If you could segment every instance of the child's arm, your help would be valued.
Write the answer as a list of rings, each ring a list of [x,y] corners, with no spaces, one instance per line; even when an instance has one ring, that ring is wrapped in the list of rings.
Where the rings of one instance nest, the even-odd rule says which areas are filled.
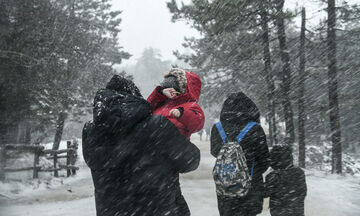
[[[203,111],[199,105],[197,103],[193,102],[187,102],[189,103],[185,103],[180,107],[176,109],[181,109],[181,113],[180,117],[177,118],[178,121],[184,125],[189,132],[194,133],[199,131],[203,128],[205,120],[205,116]]]
[[[160,86],[159,86],[154,89],[154,90],[147,99],[147,100],[151,105],[153,111],[167,99],[168,98],[159,91],[162,91],[164,88]]]

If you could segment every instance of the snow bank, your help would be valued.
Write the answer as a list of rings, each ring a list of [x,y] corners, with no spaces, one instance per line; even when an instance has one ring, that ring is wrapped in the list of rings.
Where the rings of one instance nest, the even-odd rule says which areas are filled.
[[[39,179],[33,179],[33,171],[25,171],[10,173],[6,173],[6,182],[0,182],[0,200],[1,202],[1,197],[7,199],[17,199],[21,197],[27,197],[34,193],[40,193],[47,190],[71,184],[73,182],[89,177],[89,173],[84,172],[81,170],[74,176],[66,177],[66,170],[59,170],[59,178],[54,178],[53,172],[39,172]],[[28,153],[21,153],[20,157],[15,159],[11,159],[7,160],[7,167],[11,168],[15,168],[28,167],[33,166],[34,154]],[[78,140],[79,145],[78,152],[78,159],[75,165],[83,169],[86,165],[83,158],[81,140]],[[44,168],[53,166],[53,162],[51,160],[47,160],[45,156],[40,157],[39,165]],[[61,141],[59,149],[66,149],[67,147],[66,141]],[[52,149],[52,143],[48,143],[46,144],[41,144],[47,149]],[[66,165],[65,159],[59,159],[59,164]]]
[[[19,193],[8,193],[13,198],[8,201],[6,206],[2,205],[0,197],[0,212],[7,216],[49,216],[71,215],[82,216],[95,215],[95,204],[93,194],[92,180],[89,169],[84,165],[80,165],[80,170],[77,175],[69,178],[56,178],[47,183],[42,181],[37,182],[33,181],[26,187],[22,182],[19,187],[22,187]],[[360,210],[360,177],[356,175],[346,175],[342,176],[329,174],[326,172],[313,169],[305,170],[308,189],[308,194],[305,201],[305,215],[310,216],[354,216],[359,214]],[[215,160],[210,154],[209,149],[210,143],[205,141],[200,141],[198,135],[194,135],[191,140],[201,149],[201,160],[199,169],[186,175],[181,175],[181,183],[182,191],[188,204],[193,216],[218,216],[215,188],[211,173]],[[265,199],[263,211],[259,216],[270,216],[268,205],[268,199]],[[3,191],[5,185],[0,185],[0,191]]]
[[[307,144],[305,154],[306,152],[306,168],[322,171],[326,173],[331,173],[331,169],[332,169],[331,165],[332,145],[328,142],[323,142],[319,145],[315,145]],[[343,162],[343,170],[344,174],[356,175],[360,177],[360,159],[358,159],[353,155],[343,152],[342,156]],[[294,158],[296,165],[298,162],[298,146],[297,142],[294,146]]]
[[[306,177],[308,190],[308,194],[306,198],[305,203],[306,215],[323,216],[352,216],[359,215],[360,211],[360,178],[353,176],[344,176],[324,174],[323,172],[316,171],[312,171],[306,170]]]

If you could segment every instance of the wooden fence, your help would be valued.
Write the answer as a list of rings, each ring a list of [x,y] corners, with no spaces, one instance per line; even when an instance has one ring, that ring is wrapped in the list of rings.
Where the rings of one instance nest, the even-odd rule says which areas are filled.
[[[72,142],[67,140],[67,149],[55,150],[45,150],[44,147],[45,146],[37,145],[7,144],[1,148],[0,153],[0,181],[4,181],[6,177],[6,173],[33,170],[33,178],[38,178],[39,172],[54,172],[54,178],[59,176],[58,172],[63,169],[67,171],[67,178],[71,175],[75,175],[77,170],[79,169],[75,164],[77,157],[77,151],[78,145],[76,141]],[[28,167],[16,168],[7,168],[7,161],[11,157],[7,154],[11,151],[21,153],[27,153],[29,152],[34,154],[33,166]],[[43,155],[48,159],[53,161],[53,166],[51,167],[44,168],[39,165],[40,159]],[[66,165],[59,164],[59,159],[63,159],[62,158],[66,159]]]

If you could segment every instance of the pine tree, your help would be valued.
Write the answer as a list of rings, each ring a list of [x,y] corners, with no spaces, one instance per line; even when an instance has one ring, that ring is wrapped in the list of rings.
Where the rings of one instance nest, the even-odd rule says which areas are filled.
[[[299,92],[298,101],[298,122],[299,144],[299,166],[303,168],[305,168],[305,120],[306,118],[304,101],[305,99],[305,65],[306,61],[305,56],[305,33],[306,25],[305,27],[306,19],[306,15],[305,8],[302,8],[302,13],[301,11],[302,19],[301,29],[300,40],[300,51],[299,55],[300,59],[298,85]]]
[[[289,50],[287,46],[285,29],[283,8],[284,6],[284,0],[276,0],[275,4],[276,12],[276,16],[277,34],[280,47],[281,59],[283,64],[282,75],[282,103],[285,121],[286,129],[286,137],[285,141],[287,145],[292,145],[295,140],[294,124],[293,117],[293,111],[291,105],[290,95],[291,87],[291,74],[290,61]]]
[[[1,1],[2,9],[0,13],[0,24],[5,30],[0,33],[0,59],[1,89],[0,100],[7,103],[0,103],[1,131],[1,143],[17,142],[14,138],[20,125],[29,125],[26,134],[29,141],[29,132],[42,132],[42,138],[55,131],[55,150],[61,138],[62,132],[66,119],[70,116],[75,119],[87,111],[94,91],[108,79],[115,71],[112,66],[131,56],[122,50],[118,43],[118,37],[120,20],[118,16],[120,12],[110,10],[111,6],[107,0],[87,0],[83,1],[71,0],[62,1],[32,0],[27,1],[16,0],[12,1]],[[55,129],[49,129],[51,125],[55,125]]]
[[[335,0],[328,0],[328,9],[327,32],[328,58],[328,80],[329,102],[329,111],[331,136],[331,140],[333,145],[332,156],[332,173],[342,173],[342,157],[341,134],[340,119],[338,97],[338,93],[337,70],[337,63],[336,50],[337,46],[336,39],[336,9]]]
[[[274,144],[278,143],[277,137],[276,120],[275,115],[274,92],[275,92],[274,77],[272,72],[271,63],[270,45],[269,36],[269,31],[268,24],[269,16],[268,12],[269,8],[265,1],[260,3],[260,11],[262,32],[262,37],[264,65],[264,72],[266,76],[267,89],[268,111],[269,132],[270,142],[270,147]]]

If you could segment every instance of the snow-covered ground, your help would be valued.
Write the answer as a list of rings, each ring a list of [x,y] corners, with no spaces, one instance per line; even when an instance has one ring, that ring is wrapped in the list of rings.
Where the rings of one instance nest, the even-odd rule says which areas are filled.
[[[93,194],[93,188],[91,176],[89,170],[80,158],[79,162],[80,170],[76,177],[54,179],[44,182],[32,182],[27,184],[21,183],[0,184],[0,216],[48,216],[67,215],[82,216],[95,215],[95,206]],[[310,216],[356,216],[360,214],[360,176],[348,176],[328,175],[318,171],[306,170],[307,175],[308,193],[305,205],[306,210],[305,215]],[[182,190],[191,210],[193,216],[214,216],[219,215],[217,209],[217,204],[214,184],[212,180],[211,171],[215,160],[209,153],[209,143],[204,141],[200,141],[196,135],[193,140],[201,150],[202,154],[202,159],[199,169],[191,173],[181,176],[181,182]],[[260,216],[270,216],[268,208],[268,200],[265,200],[263,213]],[[81,153],[81,147],[78,152]]]

